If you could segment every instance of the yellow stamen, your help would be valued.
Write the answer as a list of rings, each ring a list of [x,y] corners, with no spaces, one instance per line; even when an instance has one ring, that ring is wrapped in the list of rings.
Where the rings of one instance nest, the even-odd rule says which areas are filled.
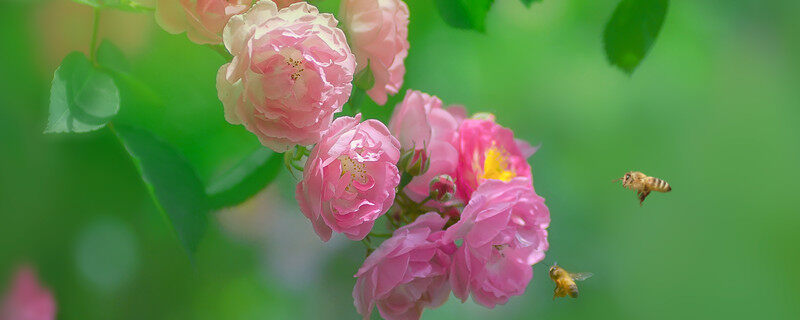
[[[509,164],[507,158],[507,153],[503,150],[498,149],[498,148],[494,146],[486,150],[483,168],[483,173],[479,178],[486,179],[494,179],[506,182],[517,176],[516,173],[511,169],[509,168]]]

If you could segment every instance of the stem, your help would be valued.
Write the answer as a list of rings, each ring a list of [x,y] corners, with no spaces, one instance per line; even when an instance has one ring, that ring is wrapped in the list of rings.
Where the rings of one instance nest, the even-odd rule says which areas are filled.
[[[93,20],[93,29],[91,38],[91,42],[89,50],[90,60],[96,65],[96,50],[99,26],[100,14],[100,9],[94,7],[93,12],[94,17]]]
[[[369,235],[370,237],[374,237],[389,238],[393,235],[392,234],[386,233],[376,233],[370,232]]]

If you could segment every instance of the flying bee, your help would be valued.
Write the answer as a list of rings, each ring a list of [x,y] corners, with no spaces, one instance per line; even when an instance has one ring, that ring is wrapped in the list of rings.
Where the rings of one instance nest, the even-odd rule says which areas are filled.
[[[671,191],[671,186],[665,181],[661,179],[645,175],[644,173],[636,171],[631,171],[626,173],[623,177],[613,180],[613,182],[621,180],[623,187],[633,190],[636,190],[640,201],[640,206],[651,191],[656,191],[665,193]]]
[[[582,281],[592,276],[592,273],[571,273],[560,267],[556,263],[549,269],[549,276],[554,282],[556,286],[554,290],[553,300],[557,297],[564,297],[568,295],[573,298],[577,298],[579,292],[576,281]]]

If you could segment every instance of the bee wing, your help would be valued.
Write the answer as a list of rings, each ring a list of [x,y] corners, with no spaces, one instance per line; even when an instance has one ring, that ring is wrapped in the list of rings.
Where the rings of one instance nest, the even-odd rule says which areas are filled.
[[[593,276],[593,273],[587,272],[583,273],[571,273],[570,276],[574,281],[582,281],[587,279]]]

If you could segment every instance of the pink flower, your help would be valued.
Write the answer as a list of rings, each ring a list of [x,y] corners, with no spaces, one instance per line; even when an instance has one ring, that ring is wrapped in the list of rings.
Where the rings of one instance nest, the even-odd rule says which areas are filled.
[[[0,319],[5,320],[50,320],[55,319],[56,309],[56,304],[52,294],[48,289],[41,286],[33,269],[27,266],[19,268],[13,280],[13,284],[5,296],[0,311]]]
[[[165,30],[174,34],[186,32],[189,39],[197,44],[218,44],[222,42],[221,32],[230,17],[243,12],[249,7],[251,0],[158,0],[155,15],[157,23]]]
[[[442,108],[442,102],[438,97],[429,95],[420,91],[408,90],[402,102],[396,106],[389,124],[390,129],[400,142],[403,150],[421,150],[427,147],[426,153],[430,162],[428,169],[421,175],[416,177],[406,186],[405,191],[414,201],[420,201],[428,196],[430,183],[433,178],[441,174],[455,176],[458,160],[458,153],[456,145],[459,122],[451,112],[459,113],[461,109],[446,110]]]
[[[342,0],[341,12],[352,43],[357,60],[357,73],[369,65],[375,81],[373,87],[366,92],[377,104],[384,105],[387,100],[387,94],[396,94],[402,85],[405,72],[404,60],[407,56],[409,47],[408,36],[409,12],[407,5],[402,0]]]
[[[480,185],[463,211],[460,220],[446,231],[445,240],[463,239],[463,243],[456,251],[453,257],[450,280],[454,295],[463,301],[471,294],[475,302],[490,308],[507,302],[511,296],[521,295],[532,277],[532,266],[543,259],[548,246],[546,229],[550,221],[549,211],[541,197],[536,194],[529,179],[520,177],[507,181],[489,180]]]
[[[461,199],[469,199],[474,190],[486,180],[497,180],[508,181],[516,177],[525,177],[532,181],[531,170],[526,158],[533,154],[536,149],[532,147],[526,142],[514,139],[514,135],[512,131],[495,123],[491,117],[485,117],[481,119],[465,119],[459,128],[457,145],[459,149],[458,171],[456,175],[457,191]]]
[[[355,117],[341,117],[336,119],[317,145],[312,150],[306,162],[303,174],[303,180],[298,183],[296,191],[296,198],[304,215],[311,221],[316,232],[323,241],[329,241],[332,231],[341,232],[353,240],[361,240],[369,233],[376,219],[385,213],[394,202],[395,188],[399,183],[400,177],[396,164],[399,158],[399,143],[382,123],[376,120],[369,120],[359,123],[361,119],[360,114]]]
[[[355,65],[355,59],[348,46],[343,32],[335,26],[339,22],[329,13],[320,14],[316,8],[304,2],[293,4],[279,11],[273,1],[263,0],[255,4],[247,13],[232,17],[224,29],[223,38],[227,48],[234,56],[232,61],[220,68],[217,77],[218,96],[223,103],[226,120],[233,124],[242,124],[257,136],[262,144],[278,152],[286,151],[296,145],[308,145],[316,143],[331,124],[334,115],[349,98]]]
[[[448,281],[449,256],[455,248],[455,244],[442,242],[443,228],[447,220],[441,217],[434,211],[421,216],[414,222],[396,230],[391,238],[382,243],[366,260],[355,276],[358,277],[353,292],[354,303],[358,312],[365,319],[369,319],[373,305],[377,305],[380,315],[386,319],[419,319],[424,308],[436,308],[446,301],[450,292]]]

